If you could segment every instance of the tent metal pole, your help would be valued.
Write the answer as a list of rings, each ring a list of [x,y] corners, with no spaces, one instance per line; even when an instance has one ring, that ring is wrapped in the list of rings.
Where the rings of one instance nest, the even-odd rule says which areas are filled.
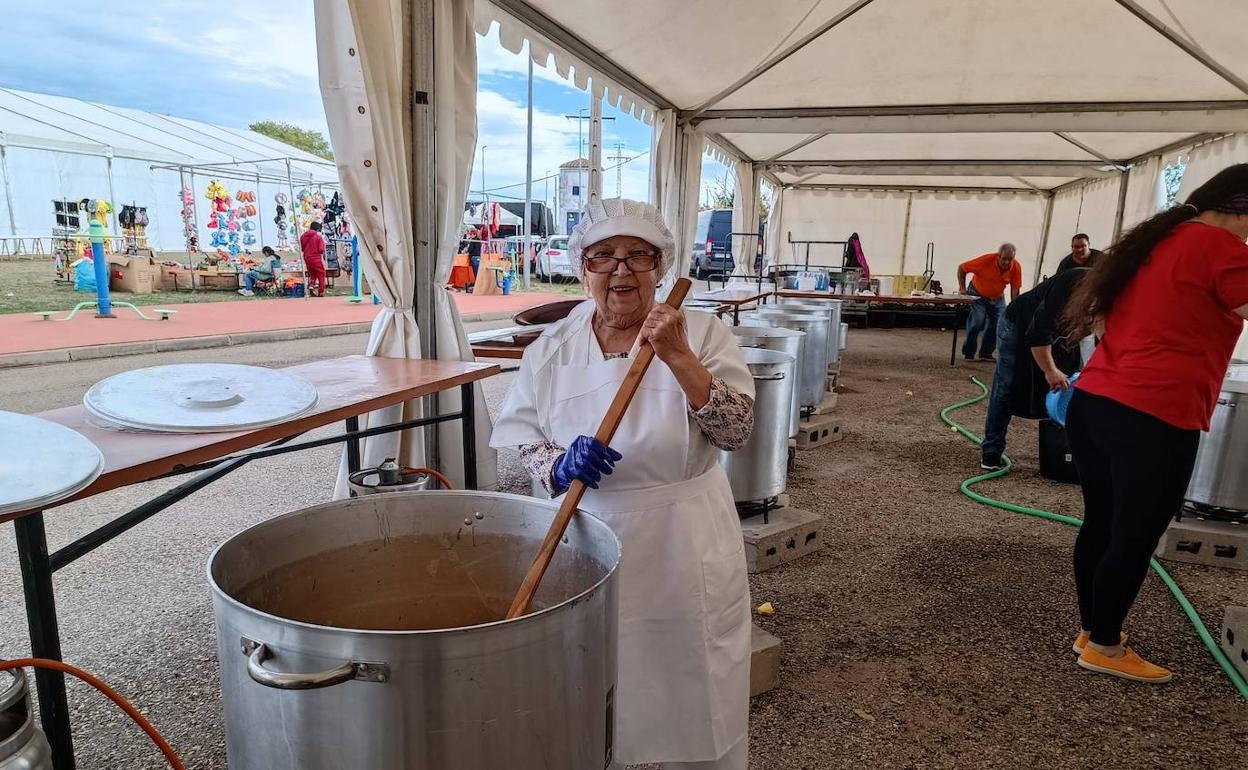
[[[1046,208],[1041,233],[1039,255],[1037,259],[1033,279],[1033,286],[1038,284],[1042,273],[1043,263],[1047,249],[1047,245],[1051,224],[1054,205],[1055,194],[1049,193],[1047,196]]]
[[[112,209],[109,213],[109,218],[111,221],[111,233],[115,235],[120,235],[120,229],[118,225],[116,209],[116,200],[113,175],[112,159],[112,155],[106,155],[106,175],[108,184],[109,196],[109,203]]]
[[[1248,82],[1215,60],[1199,46],[1174,30],[1142,7],[1134,0],[1115,0],[1118,4],[1142,21],[1181,50],[1242,92],[1248,95]]]
[[[299,241],[302,234],[297,226],[295,228],[296,236],[294,240],[294,247],[299,255],[300,264],[304,279],[304,293],[303,297],[306,302],[310,297],[310,278]],[[290,221],[292,225],[299,221],[296,217],[298,212],[293,187],[290,159],[286,158],[287,182],[290,199],[289,204],[291,216]]]
[[[762,162],[772,162],[777,161],[792,153],[826,137],[829,134],[821,132],[814,134],[791,146],[786,149],[767,158]]]
[[[258,236],[260,247],[263,248],[265,239],[264,234],[264,216],[261,207],[260,185],[261,183],[259,174],[257,172],[256,177],[257,208],[258,230]]]
[[[435,107],[440,95],[435,89],[435,51],[434,30],[441,20],[437,18],[434,0],[411,0],[403,4],[407,15],[404,31],[410,56],[406,68],[409,74],[405,81],[411,144],[409,176],[411,183],[408,203],[414,232],[406,235],[412,245],[414,278],[412,292],[422,359],[437,359],[445,352],[449,358],[458,359],[457,350],[440,350],[436,330],[438,293],[444,291],[437,280],[437,255],[441,240],[458,234],[458,222],[462,220],[463,201],[445,201],[456,208],[456,233],[443,233],[440,219],[436,176],[437,160]],[[426,429],[421,437],[427,465],[442,468],[440,430]],[[442,412],[442,399],[434,395],[423,400],[424,417],[436,417]],[[462,391],[460,397],[462,408],[468,408],[472,402],[464,403]],[[464,467],[465,477],[471,469]],[[486,187],[482,184],[483,199]]]
[[[907,192],[906,205],[903,227],[899,273],[901,275],[905,275],[905,267],[907,247],[910,228],[911,214],[913,199],[913,192]]]
[[[13,204],[13,199],[7,159],[7,148],[4,142],[0,140],[0,178],[2,181],[5,198],[8,217],[10,234],[16,236],[16,225]]]
[[[531,278],[532,190],[533,121],[533,61],[531,49],[526,49],[528,69],[527,92],[526,155],[525,207],[524,211],[523,272],[525,291],[529,290]]]
[[[894,192],[942,192],[984,194],[1025,195],[1046,194],[1048,192],[1022,188],[958,186],[920,185],[845,184],[806,184],[800,181],[781,185],[787,189],[794,190],[825,191]],[[820,175],[812,174],[809,178]]]
[[[1113,233],[1113,241],[1117,241],[1121,234],[1123,223],[1128,186],[1129,173],[1125,168],[1120,174],[1117,204]]]
[[[735,82],[696,107],[682,122],[686,122],[699,116],[713,106],[755,80],[799,51],[845,21],[870,4],[874,0],[857,0],[849,6],[755,68]]]
[[[1100,160],[1110,165],[1121,166],[1122,164],[1118,161],[1113,160],[1086,144],[1076,139],[1065,132],[1059,131],[1054,131],[1053,134],[1074,146]]]
[[[590,202],[596,202],[602,199],[602,104],[603,93],[599,92],[597,84],[593,82],[590,89],[589,152],[590,171],[589,172]]]

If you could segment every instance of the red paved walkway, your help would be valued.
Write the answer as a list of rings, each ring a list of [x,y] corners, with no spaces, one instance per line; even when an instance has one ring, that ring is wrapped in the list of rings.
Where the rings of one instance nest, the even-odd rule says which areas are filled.
[[[85,310],[69,321],[45,321],[30,313],[0,314],[0,355],[100,345],[232,334],[371,322],[379,307],[367,303],[350,304],[341,297],[326,298],[259,300],[173,305],[177,312],[169,321],[144,321],[127,308],[115,308],[116,319],[98,319]],[[470,317],[485,314],[512,314],[529,307],[568,298],[564,295],[533,293],[487,296],[457,294],[452,295],[462,316]],[[158,318],[151,308],[142,308],[145,315]],[[55,316],[63,319],[67,313],[61,312]]]

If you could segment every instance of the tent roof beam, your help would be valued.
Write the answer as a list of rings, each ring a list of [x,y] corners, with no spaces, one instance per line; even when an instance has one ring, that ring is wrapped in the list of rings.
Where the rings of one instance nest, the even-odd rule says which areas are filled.
[[[773,155],[765,160],[765,162],[772,162],[777,161],[792,153],[826,137],[828,133],[818,133],[812,135],[793,145]]]
[[[822,160],[798,161],[763,164],[765,168],[800,174],[812,171],[822,171],[826,173],[872,175],[923,175],[978,176],[1067,177],[1071,176],[1090,177],[1111,176],[1118,172],[1116,168],[1104,169],[1096,161],[1010,160],[912,160],[883,159],[879,160]]]
[[[1050,191],[1023,188],[961,186],[894,185],[815,184],[789,183],[784,185],[786,189],[797,190],[826,191],[892,192],[918,192],[994,194],[1048,195]]]
[[[1214,101],[1102,102],[1075,102],[780,108],[709,110],[692,122],[699,128],[718,133],[778,133],[801,134],[836,133],[886,133],[1087,132],[1180,132],[1187,133],[1248,131],[1248,100]]]

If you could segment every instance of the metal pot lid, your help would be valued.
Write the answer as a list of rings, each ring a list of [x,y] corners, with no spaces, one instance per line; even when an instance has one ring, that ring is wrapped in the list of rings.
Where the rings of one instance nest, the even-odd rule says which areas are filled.
[[[757,379],[760,375],[767,379],[783,374],[787,371],[791,371],[796,361],[796,357],[785,352],[758,348],[744,348],[742,351],[744,359],[752,375]]]
[[[94,443],[76,431],[56,423],[29,415],[0,411],[0,514],[39,509],[71,496],[89,485],[98,477],[104,466],[104,457]]]
[[[154,366],[114,375],[94,385],[83,398],[84,407],[93,415],[121,427],[151,431],[182,433],[226,432],[253,429],[286,421],[307,413],[316,405],[318,396],[315,386],[302,377],[263,367],[233,364],[196,364]]]
[[[805,332],[798,330],[768,325],[750,326],[743,325],[730,328],[735,337],[768,337],[779,338],[805,336]],[[743,319],[743,323],[747,321],[762,324],[765,323],[758,319]]]

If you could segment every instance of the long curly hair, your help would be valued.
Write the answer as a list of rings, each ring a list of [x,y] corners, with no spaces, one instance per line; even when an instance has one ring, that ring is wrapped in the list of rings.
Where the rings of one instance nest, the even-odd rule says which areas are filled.
[[[1191,193],[1186,202],[1159,213],[1135,226],[1098,257],[1091,272],[1078,286],[1065,310],[1064,321],[1067,332],[1077,340],[1091,333],[1097,321],[1108,317],[1116,301],[1150,257],[1154,249],[1180,224],[1206,211],[1221,211],[1233,213],[1248,213],[1248,164],[1237,164],[1225,168]]]

